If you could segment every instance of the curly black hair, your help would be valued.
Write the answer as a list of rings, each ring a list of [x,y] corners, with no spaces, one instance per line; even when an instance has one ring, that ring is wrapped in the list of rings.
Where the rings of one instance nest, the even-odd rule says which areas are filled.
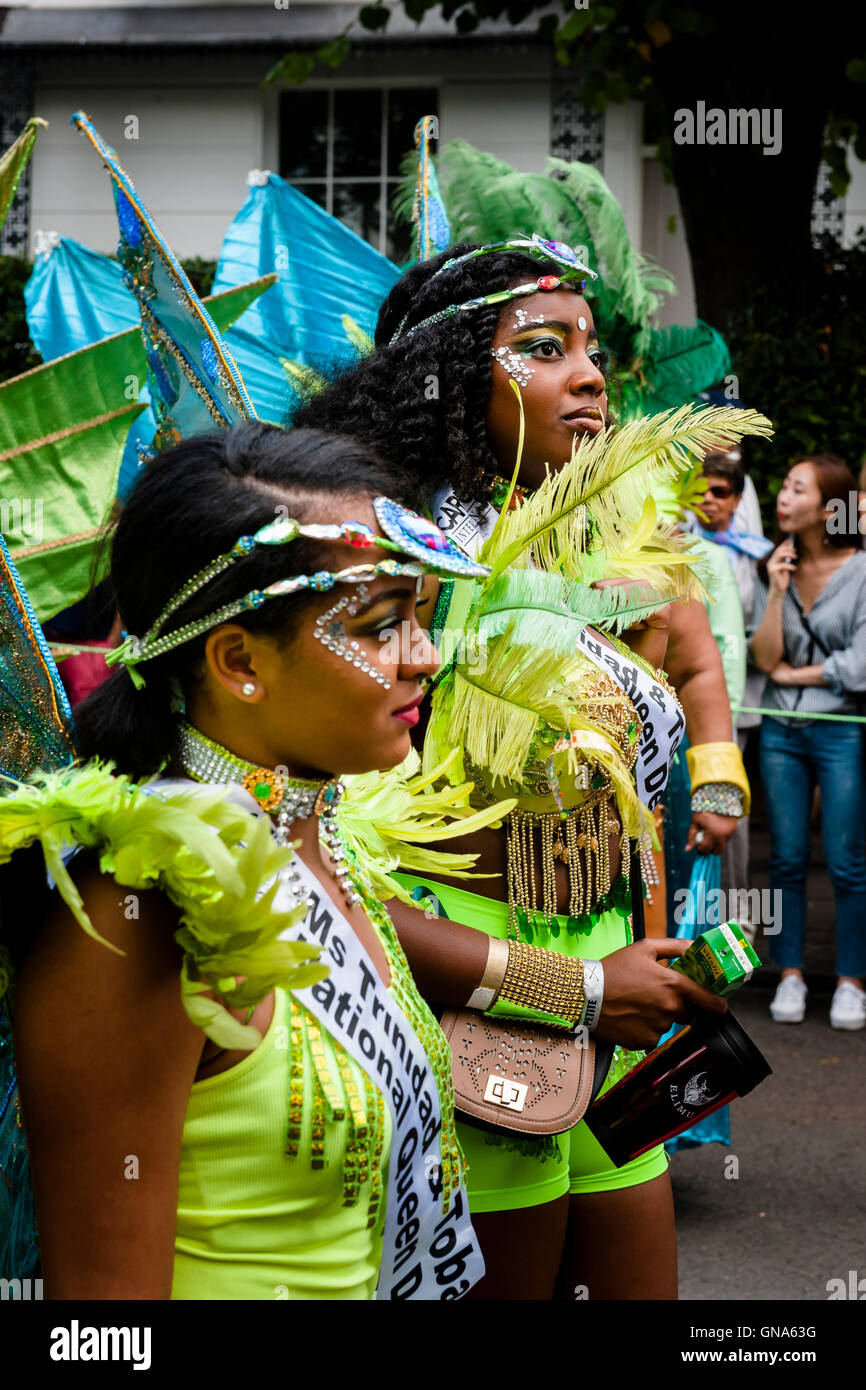
[[[450,483],[463,501],[479,506],[489,499],[488,475],[498,470],[486,433],[486,406],[491,387],[491,346],[502,305],[489,305],[425,326],[407,336],[409,327],[453,304],[561,272],[559,265],[513,252],[485,255],[435,274],[446,261],[478,248],[472,243],[462,243],[407,270],[381,306],[375,337],[377,351],[335,379],[328,389],[304,403],[291,423],[352,435],[362,441],[419,492],[419,503],[429,505],[435,490]],[[392,346],[389,342],[405,318],[402,334]]]

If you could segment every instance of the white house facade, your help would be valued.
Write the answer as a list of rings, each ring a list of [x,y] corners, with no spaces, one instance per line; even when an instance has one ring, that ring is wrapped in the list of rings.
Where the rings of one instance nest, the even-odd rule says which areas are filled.
[[[262,86],[265,75],[285,51],[338,36],[355,13],[355,6],[308,0],[234,0],[234,4],[95,1],[84,7],[66,0],[9,0],[0,14],[0,148],[7,145],[32,113],[48,120],[4,235],[3,250],[32,255],[37,232],[55,231],[106,253],[116,248],[116,226],[108,179],[90,147],[69,125],[70,113],[83,108],[115,149],[169,242],[180,257],[217,257],[226,228],[245,198],[247,171],[269,167],[294,183],[386,253],[400,260],[406,256],[406,232],[394,227],[388,202],[417,117],[431,111],[439,115],[441,141],[461,138],[527,172],[541,172],[549,154],[596,163],[622,205],[633,242],[674,274],[681,294],[661,312],[660,323],[694,321],[694,300],[689,259],[675,188],[664,180],[653,146],[643,143],[643,110],[637,102],[609,108],[603,117],[578,107],[572,72],[555,65],[549,45],[534,35],[535,25],[486,24],[476,34],[460,38],[432,14],[419,27],[395,11],[386,38],[354,28],[352,56],[341,66],[301,85]],[[866,166],[859,163],[845,203],[816,190],[816,226],[830,226],[850,242],[866,222]]]

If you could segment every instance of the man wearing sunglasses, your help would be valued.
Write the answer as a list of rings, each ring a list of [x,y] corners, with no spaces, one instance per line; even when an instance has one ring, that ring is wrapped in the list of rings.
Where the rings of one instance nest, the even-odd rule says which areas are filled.
[[[740,529],[734,519],[745,488],[745,476],[739,447],[726,454],[707,455],[703,465],[705,492],[700,505],[704,523],[695,527],[705,539],[723,547],[731,565],[739,590],[747,639],[751,636],[757,562],[774,547],[763,537]],[[748,817],[743,816],[722,855],[722,886],[726,890],[749,888],[749,842]],[[760,706],[766,676],[750,666],[747,670],[745,689],[742,702],[746,708]],[[736,735],[741,752],[745,750],[749,729],[760,724],[760,715],[734,714]],[[742,923],[747,930],[750,924]]]

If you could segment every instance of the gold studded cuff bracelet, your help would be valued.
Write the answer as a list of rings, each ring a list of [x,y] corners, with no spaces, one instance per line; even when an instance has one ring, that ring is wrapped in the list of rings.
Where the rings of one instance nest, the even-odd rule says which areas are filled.
[[[573,1029],[583,1023],[586,1005],[583,961],[509,939],[507,968],[497,998],[487,1012],[496,1016],[518,1017],[562,1028]]]

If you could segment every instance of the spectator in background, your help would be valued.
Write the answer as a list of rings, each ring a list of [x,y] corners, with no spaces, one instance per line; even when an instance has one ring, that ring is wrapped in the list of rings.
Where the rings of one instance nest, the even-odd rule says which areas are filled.
[[[664,854],[645,847],[642,856],[647,894],[645,917],[647,936],[677,936],[682,919],[680,890],[689,886],[695,858],[686,843],[692,818],[690,780],[687,769],[688,734],[684,736],[672,765],[664,808]],[[707,595],[704,601],[710,630],[720,653],[726,694],[732,712],[743,703],[747,652],[740,595],[734,574],[722,549],[699,536],[692,539],[693,553],[699,556]],[[694,530],[694,515],[688,510],[705,491],[704,463],[695,479],[681,478],[678,485],[654,487],[655,501],[663,520],[685,530],[689,521]],[[731,840],[714,850],[724,862]]]
[[[705,522],[695,524],[699,535],[720,548],[730,564],[740,597],[746,641],[752,637],[757,565],[773,548],[772,543],[755,531],[745,530],[740,521],[746,480],[739,447],[727,453],[707,455],[703,464],[705,491],[701,507]],[[725,891],[747,889],[750,885],[749,854],[749,817],[743,816],[722,855],[722,886]],[[746,668],[744,686],[735,697],[729,686],[733,705],[741,704],[749,708],[760,706],[766,679],[765,675],[749,663]],[[761,716],[756,714],[738,714],[734,711],[733,716],[737,742],[744,753],[750,730],[760,724]],[[757,923],[740,922],[741,926],[753,936]],[[760,529],[759,512],[756,525]],[[731,634],[729,642],[736,640]]]
[[[852,1030],[866,1027],[866,861],[863,832],[866,803],[861,724],[782,716],[783,710],[809,715],[858,715],[866,687],[866,554],[847,502],[856,482],[846,465],[832,454],[798,459],[790,469],[776,500],[781,540],[766,563],[766,581],[759,573],[751,655],[768,677],[764,700],[767,706],[779,709],[781,717],[765,716],[761,733],[761,764],[771,836],[771,888],[782,892],[781,934],[771,938],[771,958],[782,974],[770,1011],[775,1022],[796,1023],[804,1019],[807,991],[802,972],[806,908],[806,883],[810,851],[810,814],[814,785],[821,787],[823,845],[835,896],[838,979],[830,1010],[831,1027]]]

